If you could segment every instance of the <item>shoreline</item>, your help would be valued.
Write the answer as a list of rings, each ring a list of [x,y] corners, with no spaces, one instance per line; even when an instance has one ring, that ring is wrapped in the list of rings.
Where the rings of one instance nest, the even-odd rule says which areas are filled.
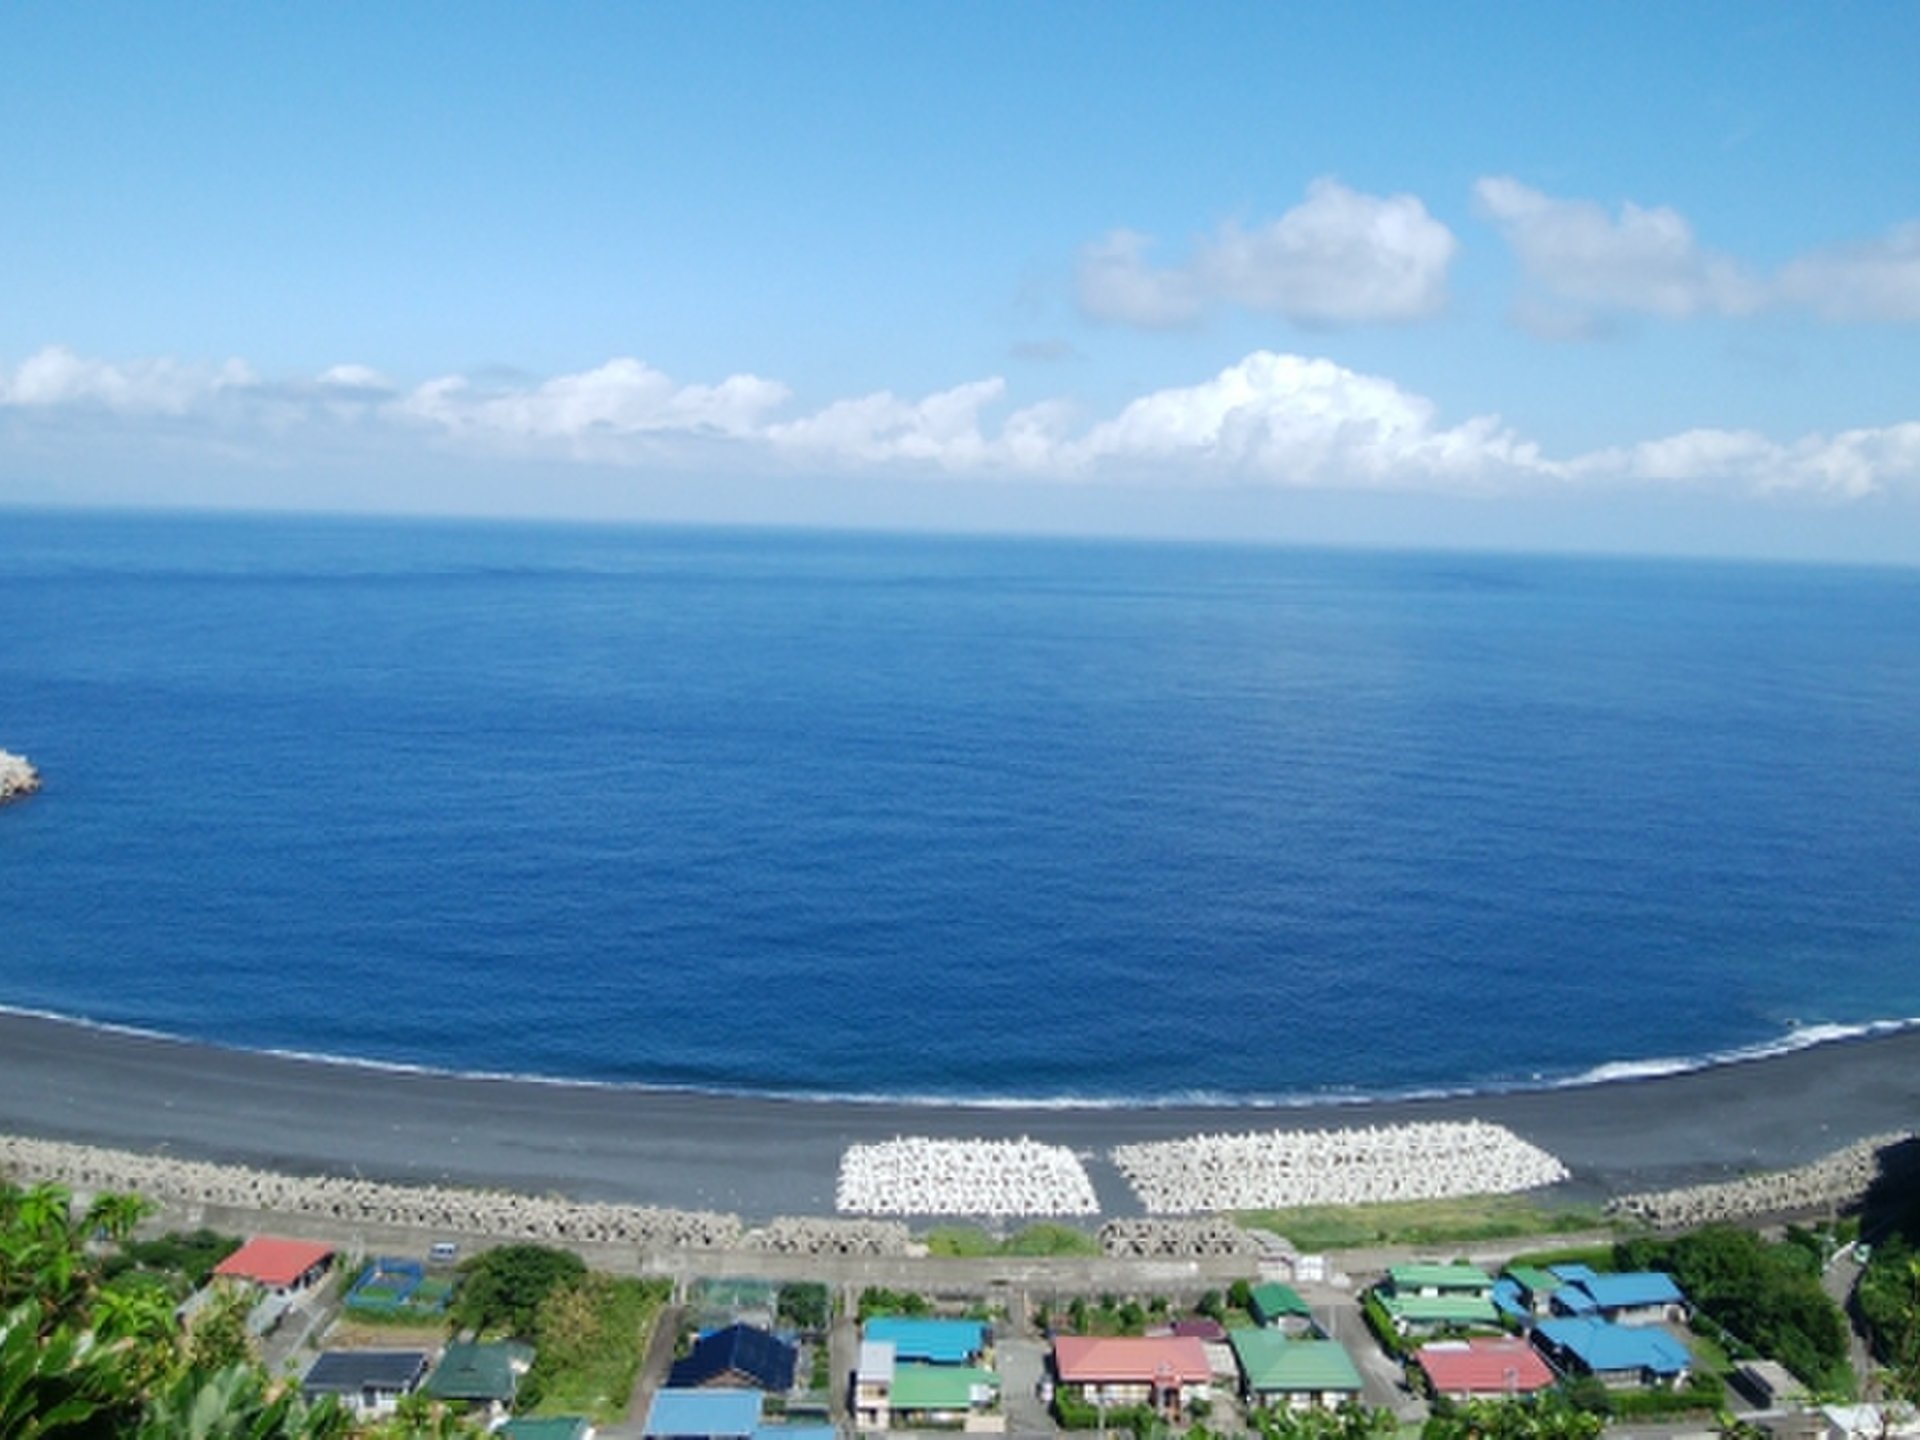
[[[1290,1106],[1040,1107],[771,1098],[454,1075],[233,1050],[49,1017],[0,1011],[0,1133],[311,1175],[566,1195],[571,1199],[729,1212],[755,1222],[782,1216],[830,1216],[840,1157],[846,1146],[917,1134],[940,1138],[1031,1139],[1070,1147],[1086,1157],[1103,1218],[1143,1213],[1107,1154],[1115,1145],[1209,1133],[1476,1119],[1503,1125],[1562,1160],[1572,1178],[1538,1195],[1581,1203],[1804,1164],[1868,1135],[1912,1128],[1920,1110],[1920,1028],[1862,1035],[1686,1071],[1533,1090]]]

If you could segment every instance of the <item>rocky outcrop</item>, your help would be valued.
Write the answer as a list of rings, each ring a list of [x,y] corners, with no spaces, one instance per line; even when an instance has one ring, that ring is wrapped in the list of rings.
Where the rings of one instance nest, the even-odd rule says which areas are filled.
[[[1913,1138],[1908,1134],[1890,1134],[1866,1138],[1802,1167],[1667,1191],[1624,1195],[1607,1203],[1607,1213],[1635,1219],[1659,1229],[1683,1229],[1720,1221],[1734,1221],[1828,1209],[1846,1209],[1859,1204],[1880,1173],[1882,1152]]]
[[[31,794],[40,788],[41,778],[34,766],[22,756],[0,750],[0,804],[19,799]]]

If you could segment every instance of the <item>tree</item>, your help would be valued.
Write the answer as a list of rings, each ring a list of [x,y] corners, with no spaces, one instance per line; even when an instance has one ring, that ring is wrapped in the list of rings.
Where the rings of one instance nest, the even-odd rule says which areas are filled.
[[[555,1288],[579,1281],[587,1272],[584,1262],[571,1252],[533,1244],[515,1244],[488,1251],[465,1262],[461,1268],[464,1278],[450,1312],[455,1323],[478,1332],[503,1331],[518,1336],[530,1336],[534,1331],[540,1305]]]

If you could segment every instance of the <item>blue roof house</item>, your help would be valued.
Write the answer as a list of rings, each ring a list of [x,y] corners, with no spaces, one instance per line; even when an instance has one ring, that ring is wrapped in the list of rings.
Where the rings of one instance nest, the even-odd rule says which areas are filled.
[[[988,1349],[989,1338],[985,1324],[976,1320],[879,1316],[864,1322],[863,1339],[870,1341],[887,1341],[893,1343],[896,1361],[919,1361],[941,1365],[969,1365]]]
[[[1553,1270],[1565,1283],[1551,1295],[1554,1312],[1575,1317],[1588,1316],[1623,1325],[1654,1325],[1685,1320],[1687,1312],[1686,1298],[1671,1276],[1663,1272],[1596,1273],[1583,1266],[1563,1266]]]
[[[1691,1356],[1685,1345],[1657,1327],[1626,1327],[1590,1317],[1552,1319],[1540,1323],[1532,1332],[1535,1345],[1561,1373],[1592,1375],[1611,1387],[1654,1386],[1679,1387],[1690,1370]]]
[[[759,1391],[730,1389],[676,1389],[668,1387],[657,1391],[649,1408],[643,1432],[644,1440],[749,1440],[761,1423],[762,1396]]]

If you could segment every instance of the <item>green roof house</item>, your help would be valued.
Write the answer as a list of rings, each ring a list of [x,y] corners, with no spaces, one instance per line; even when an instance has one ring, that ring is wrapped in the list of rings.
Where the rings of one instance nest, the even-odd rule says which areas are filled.
[[[525,1417],[508,1420],[495,1434],[499,1440],[585,1440],[593,1432],[590,1423],[585,1417],[566,1416],[562,1417]]]
[[[1377,1297],[1399,1335],[1427,1334],[1447,1330],[1496,1329],[1500,1323],[1492,1299],[1465,1294],[1436,1295],[1381,1293]]]
[[[1442,1264],[1414,1263],[1391,1267],[1388,1272],[1387,1288],[1397,1295],[1410,1296],[1473,1295],[1483,1299],[1491,1298],[1493,1279],[1479,1267],[1463,1262]]]
[[[535,1353],[530,1345],[511,1342],[450,1342],[439,1362],[421,1387],[424,1393],[444,1401],[495,1416],[504,1415],[512,1407],[521,1378],[531,1366]]]
[[[968,1415],[990,1409],[999,1397],[999,1378],[985,1368],[902,1361],[894,1369],[890,1398],[891,1413],[908,1424],[947,1425],[963,1424]]]
[[[1241,1372],[1243,1392],[1250,1403],[1281,1406],[1290,1410],[1331,1409],[1359,1400],[1362,1386],[1359,1374],[1344,1348],[1334,1340],[1291,1338],[1276,1329],[1232,1331],[1230,1341]]]
[[[1283,1326],[1290,1322],[1311,1322],[1311,1310],[1302,1297],[1289,1286],[1276,1282],[1265,1282],[1251,1288],[1250,1312],[1256,1323],[1263,1327]]]

